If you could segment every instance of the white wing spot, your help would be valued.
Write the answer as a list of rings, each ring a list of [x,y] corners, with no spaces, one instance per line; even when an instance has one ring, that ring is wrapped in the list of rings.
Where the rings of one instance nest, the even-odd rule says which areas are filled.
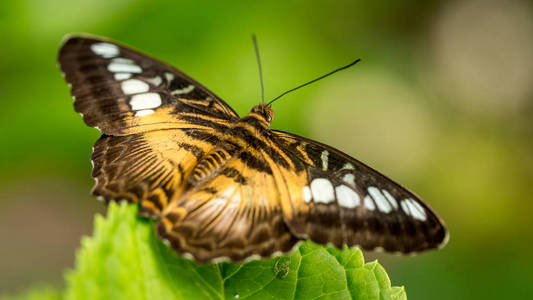
[[[128,79],[133,75],[130,73],[126,73],[118,72],[120,73],[115,73],[114,76],[115,80],[123,80]]]
[[[411,213],[409,209],[409,207],[407,203],[407,199],[403,199],[405,200],[400,202],[402,209],[407,215],[411,215]]]
[[[375,208],[375,206],[373,202],[371,197],[367,195],[367,196],[364,197],[364,206],[369,210],[373,211]]]
[[[383,189],[382,188],[382,192],[394,208],[394,209],[398,209],[398,204],[396,200],[387,190]]]
[[[353,190],[347,186],[345,185],[340,185],[335,188],[336,193],[337,197],[337,200],[340,206],[347,208],[354,208],[360,205],[360,198],[358,194]]]
[[[111,58],[117,56],[119,53],[119,49],[116,45],[108,43],[96,43],[91,45],[91,50],[96,54],[102,57],[107,58]]]
[[[148,79],[145,80],[147,81],[155,86],[159,86],[162,82],[162,80],[160,76],[156,76],[156,77]]]
[[[321,153],[322,169],[323,171],[327,171],[328,169],[328,160],[329,152],[326,150],[325,150]]]
[[[381,212],[385,213],[389,213],[392,209],[391,205],[389,203],[385,197],[380,191],[380,190],[375,187],[372,186],[367,188],[368,192],[375,201],[377,207]]]
[[[344,169],[349,170],[353,170],[355,169],[353,165],[352,164],[348,162],[349,163],[347,163],[340,169],[342,170]]]
[[[384,248],[380,246],[376,246],[373,250],[373,251],[378,252],[384,252]]]
[[[171,92],[171,96],[172,95],[186,94],[189,93],[194,90],[195,86],[193,85],[188,85],[187,87],[180,89],[175,90]]]
[[[426,214],[422,206],[414,200],[410,198],[405,199],[405,201],[409,207],[411,212],[411,215],[416,219],[418,219],[422,221],[425,221],[427,218]]]
[[[150,109],[144,109],[146,110],[141,110],[136,112],[135,116],[144,116],[149,115],[155,112],[154,110]]]
[[[139,110],[150,109],[159,107],[162,103],[160,95],[157,93],[145,93],[143,94],[139,94],[132,96],[131,100],[130,101],[130,105],[133,110]]]
[[[175,78],[174,74],[167,72],[164,74],[167,82],[169,83]]]
[[[140,80],[134,79],[128,79],[130,80],[123,81],[121,84],[121,88],[124,94],[128,95],[132,94],[143,93],[147,92],[149,89],[149,85],[146,83]]]
[[[328,179],[322,178],[317,178],[312,181],[310,185],[313,197],[315,202],[319,203],[323,203],[327,204],[335,200],[334,189],[332,183]]]
[[[312,200],[312,196],[310,187],[308,186],[304,186],[303,191],[302,189],[303,197],[305,202],[308,203]]]
[[[129,62],[128,62],[123,59],[119,60],[115,59],[108,65],[107,69],[111,72],[116,73],[120,72],[123,73],[141,73],[142,71],[141,67],[137,65],[132,63],[130,59]]]
[[[347,183],[351,184],[354,188],[356,186],[355,181],[355,176],[353,174],[349,173],[347,174],[345,174],[342,179]]]

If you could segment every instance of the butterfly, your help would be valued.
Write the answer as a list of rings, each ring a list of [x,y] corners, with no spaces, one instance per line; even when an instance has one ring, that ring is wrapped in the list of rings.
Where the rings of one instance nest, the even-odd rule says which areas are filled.
[[[448,234],[443,222],[419,197],[367,165],[332,147],[291,133],[269,129],[274,113],[269,105],[255,105],[248,115],[241,117],[219,97],[195,80],[171,66],[123,45],[106,39],[86,36],[71,36],[63,42],[58,55],[59,65],[71,89],[75,108],[87,125],[98,129],[102,134],[94,145],[92,157],[93,167],[92,176],[96,182],[92,193],[108,202],[122,200],[139,204],[139,215],[155,219],[158,236],[177,252],[201,262],[210,262],[223,260],[242,261],[291,251],[300,241],[309,239],[320,244],[358,246],[366,250],[381,250],[400,253],[414,253],[446,245]]]

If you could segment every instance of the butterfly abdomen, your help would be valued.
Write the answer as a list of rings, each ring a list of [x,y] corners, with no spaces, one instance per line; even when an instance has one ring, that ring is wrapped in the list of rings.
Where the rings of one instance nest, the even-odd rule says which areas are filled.
[[[220,172],[226,161],[230,159],[232,155],[226,150],[222,148],[216,148],[203,158],[199,162],[195,167],[192,172],[187,179],[190,184],[194,186]]]

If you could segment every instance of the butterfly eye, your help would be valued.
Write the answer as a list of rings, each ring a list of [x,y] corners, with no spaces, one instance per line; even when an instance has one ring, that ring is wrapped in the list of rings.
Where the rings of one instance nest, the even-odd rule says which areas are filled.
[[[263,115],[264,115],[267,122],[270,123],[271,123],[274,117],[274,112],[271,108],[267,106],[263,106]]]

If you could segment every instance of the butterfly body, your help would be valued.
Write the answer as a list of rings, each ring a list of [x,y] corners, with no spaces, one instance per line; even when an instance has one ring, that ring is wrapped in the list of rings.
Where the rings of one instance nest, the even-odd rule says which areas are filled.
[[[440,247],[446,243],[447,233],[442,221],[417,196],[380,173],[344,153],[329,146],[290,133],[269,129],[274,113],[269,105],[254,106],[250,113],[241,118],[221,99],[197,82],[170,66],[129,48],[103,39],[88,37],[72,37],[65,41],[60,51],[59,61],[74,98],[74,106],[88,125],[99,129],[103,135],[95,144],[92,159],[94,166],[92,175],[97,181],[92,193],[109,201],[124,199],[139,204],[141,215],[157,219],[157,231],[160,237],[179,253],[187,253],[199,261],[211,261],[225,258],[238,262],[253,257],[265,257],[289,251],[301,240],[308,239],[324,244],[359,246],[365,249],[383,249],[390,252],[411,253]]]

